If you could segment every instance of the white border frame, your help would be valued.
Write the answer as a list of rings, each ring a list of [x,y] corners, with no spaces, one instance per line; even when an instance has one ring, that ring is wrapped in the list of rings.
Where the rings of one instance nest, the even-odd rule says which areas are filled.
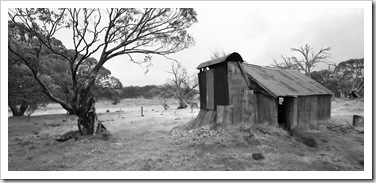
[[[217,2],[209,1],[183,1],[179,2],[169,1],[105,1],[101,2],[97,1],[90,1],[90,3],[83,1],[50,1],[1,1],[1,8],[1,44],[1,74],[2,72],[1,83],[2,88],[1,93],[1,114],[1,150],[1,179],[372,179],[372,128],[372,80],[372,1],[307,1],[303,2],[291,1],[269,1],[263,2],[257,1],[221,1]],[[241,7],[248,8],[281,8],[285,7],[292,8],[364,8],[364,48],[365,70],[365,87],[364,91],[366,100],[364,102],[365,107],[364,112],[365,128],[364,139],[364,171],[314,171],[301,171],[297,172],[293,171],[235,171],[231,172],[213,171],[172,171],[151,172],[135,171],[79,171],[48,171],[44,172],[40,171],[8,171],[8,122],[7,110],[8,96],[7,86],[8,78],[6,74],[8,67],[6,62],[7,58],[7,28],[8,8],[45,7],[57,8],[62,7],[116,7],[173,7],[216,8],[220,7],[233,8],[237,8]]]

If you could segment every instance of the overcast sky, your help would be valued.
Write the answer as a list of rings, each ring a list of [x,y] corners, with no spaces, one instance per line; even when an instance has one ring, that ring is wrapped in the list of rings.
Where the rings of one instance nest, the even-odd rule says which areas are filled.
[[[195,39],[196,44],[190,48],[168,56],[181,62],[191,75],[198,72],[195,68],[201,63],[209,60],[213,50],[223,50],[227,52],[237,52],[249,63],[264,66],[272,65],[274,59],[281,61],[280,55],[301,57],[298,53],[291,52],[290,47],[298,48],[306,44],[311,45],[316,52],[322,47],[331,47],[331,57],[327,62],[336,63],[350,59],[364,57],[364,8],[351,8],[343,2],[336,2],[329,7],[327,2],[314,2],[314,7],[306,3],[298,2],[283,3],[269,2],[259,7],[257,3],[245,2],[215,2],[211,1],[196,9],[198,22],[187,30]],[[113,76],[118,77],[124,86],[135,85],[141,86],[148,85],[161,85],[172,75],[165,71],[170,70],[172,61],[160,56],[153,56],[153,66],[149,67],[149,71],[146,75],[143,68],[131,62],[128,56],[119,56],[108,61],[104,66],[110,70]],[[55,35],[69,48],[72,44],[71,31],[67,31]],[[154,4],[150,2],[150,6],[171,6],[168,2]],[[190,2],[188,6],[194,7],[201,3]],[[99,61],[100,51],[93,55]],[[74,6],[89,6],[85,3],[79,3]],[[325,69],[327,65],[322,65],[315,69]],[[180,5],[176,7],[187,7],[187,5]],[[133,4],[124,3],[129,7]],[[334,7],[348,7],[346,8],[332,8]],[[248,4],[243,6],[239,3]],[[95,1],[92,6],[96,6]],[[141,7],[146,6],[141,3]]]
[[[305,44],[308,44],[314,47],[316,52],[323,47],[331,47],[331,58],[327,61],[336,63],[353,58],[364,58],[364,14],[363,9],[334,9],[330,8],[310,9],[285,9],[280,8],[248,9],[244,8],[236,9],[216,8],[195,8],[198,15],[198,23],[194,24],[189,30],[196,42],[195,46],[170,56],[178,60],[187,68],[188,72],[192,74],[197,73],[196,67],[201,63],[210,60],[211,52],[217,49],[229,52],[238,52],[249,63],[265,66],[272,64],[274,59],[281,60],[280,55],[290,56],[292,55],[301,56],[290,51],[290,47],[299,47]],[[163,84],[170,75],[164,72],[170,68],[171,61],[161,57],[153,56],[153,66],[149,68],[149,72],[145,75],[141,67],[128,61],[128,57],[124,56],[109,61],[104,66],[110,70],[114,76],[120,79],[124,86],[135,85],[141,86],[155,84]],[[317,69],[327,68],[322,66]]]

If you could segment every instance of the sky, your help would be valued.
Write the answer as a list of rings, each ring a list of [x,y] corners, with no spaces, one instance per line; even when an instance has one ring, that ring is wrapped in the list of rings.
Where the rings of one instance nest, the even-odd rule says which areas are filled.
[[[180,52],[168,56],[177,60],[183,65],[191,75],[199,73],[195,68],[201,63],[210,60],[213,51],[220,50],[227,52],[238,52],[246,62],[263,66],[270,66],[274,60],[282,61],[281,55],[301,57],[297,52],[290,52],[290,48],[297,48],[309,43],[314,49],[314,53],[325,47],[331,47],[331,56],[327,61],[331,63],[337,63],[354,58],[364,58],[364,8],[326,8],[320,5],[315,8],[302,6],[293,7],[259,6],[250,8],[233,5],[230,7],[213,5],[210,1],[210,5],[196,8],[198,22],[187,30],[195,39],[195,45]],[[145,75],[145,68],[130,61],[129,57],[125,55],[111,59],[103,65],[111,71],[112,75],[120,79],[124,86],[133,86],[156,85],[164,84],[172,75],[165,71],[171,70],[172,61],[160,56],[152,56],[152,65]],[[71,32],[65,32],[55,35],[67,47],[72,44]],[[313,69],[318,70],[328,68],[324,63]],[[100,51],[92,56],[99,61]]]
[[[331,63],[337,63],[354,58],[364,58],[364,13],[363,9],[339,8],[290,9],[274,8],[259,8],[255,9],[249,8],[230,9],[222,8],[196,8],[198,23],[194,24],[188,31],[195,39],[195,45],[178,53],[169,56],[181,62],[191,75],[198,72],[195,68],[201,63],[209,60],[213,51],[218,50],[222,50],[228,52],[237,52],[241,55],[243,59],[249,63],[264,66],[272,64],[274,59],[281,61],[281,55],[288,56],[295,56],[300,57],[300,55],[289,50],[293,47],[297,48],[306,44],[311,45],[316,53],[320,48],[331,47],[331,56],[327,61]],[[165,83],[167,79],[172,75],[165,72],[171,68],[171,61],[159,56],[153,56],[153,65],[145,75],[144,68],[136,64],[129,62],[128,58],[125,56],[108,61],[104,66],[112,72],[112,75],[120,79],[124,86],[135,85],[139,86],[156,84],[157,85]],[[326,69],[327,65],[320,65],[315,69]]]

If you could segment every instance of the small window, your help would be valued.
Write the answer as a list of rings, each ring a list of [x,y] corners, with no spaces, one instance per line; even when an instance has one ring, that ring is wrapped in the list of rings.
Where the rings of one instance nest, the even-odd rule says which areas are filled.
[[[283,105],[284,99],[283,97],[279,97],[279,105]]]

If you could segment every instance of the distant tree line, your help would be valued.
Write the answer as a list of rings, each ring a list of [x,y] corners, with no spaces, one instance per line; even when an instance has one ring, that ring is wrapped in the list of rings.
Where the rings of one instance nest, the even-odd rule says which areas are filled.
[[[156,85],[147,85],[145,86],[127,86],[123,87],[122,92],[123,90],[121,97],[124,98],[141,98],[139,97],[147,98],[151,98],[155,97],[149,92],[154,89],[156,89],[159,87]]]
[[[343,98],[345,97],[354,98],[358,98],[364,96],[364,58],[359,59],[352,59],[345,61],[341,62],[337,65],[338,64],[332,64],[328,66],[328,69],[318,71],[314,71],[311,73],[311,77],[318,82],[333,92],[335,97]]]

